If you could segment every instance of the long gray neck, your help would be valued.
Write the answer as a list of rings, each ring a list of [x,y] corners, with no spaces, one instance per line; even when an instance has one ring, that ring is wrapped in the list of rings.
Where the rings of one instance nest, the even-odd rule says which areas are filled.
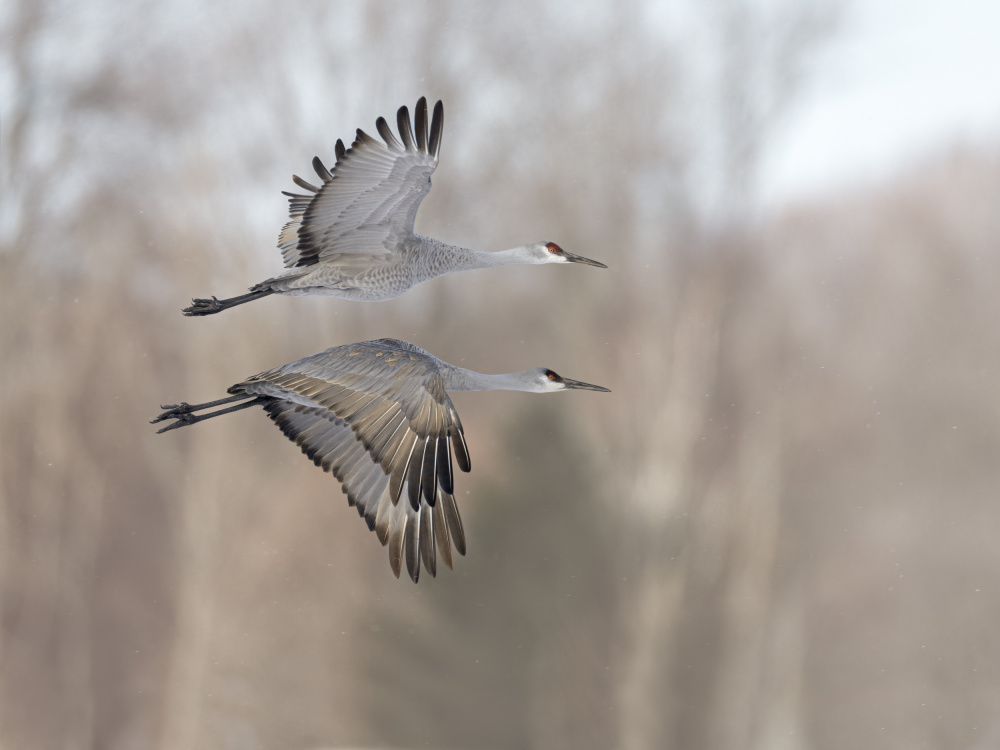
[[[516,248],[494,252],[479,251],[452,245],[430,238],[419,235],[415,235],[419,243],[419,252],[413,262],[420,267],[421,276],[426,280],[455,271],[471,270],[513,264],[531,263],[525,256],[522,248]]]
[[[445,381],[445,390],[450,391],[475,391],[498,390],[530,391],[534,390],[529,379],[527,372],[519,372],[500,374],[485,374],[450,365],[443,373]]]

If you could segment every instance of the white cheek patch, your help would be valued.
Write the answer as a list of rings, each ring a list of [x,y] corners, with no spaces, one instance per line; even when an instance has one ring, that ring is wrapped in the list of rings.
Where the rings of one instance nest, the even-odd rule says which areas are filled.
[[[547,376],[543,376],[542,382],[545,390],[548,392],[558,391],[564,389],[564,383],[560,380],[550,380]]]
[[[567,262],[567,260],[562,253],[560,248],[554,243],[549,242],[541,246],[542,250],[546,254],[548,262]],[[551,252],[550,248],[556,248],[556,252]]]

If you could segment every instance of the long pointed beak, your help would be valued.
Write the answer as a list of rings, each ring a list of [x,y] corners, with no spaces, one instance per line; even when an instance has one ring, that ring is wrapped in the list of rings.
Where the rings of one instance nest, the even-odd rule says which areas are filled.
[[[577,263],[593,266],[600,268],[607,268],[606,264],[577,255],[571,253],[564,250],[563,255],[567,261]]]
[[[603,392],[611,392],[610,389],[604,387],[583,382],[564,378],[563,383],[566,389],[579,389]]]

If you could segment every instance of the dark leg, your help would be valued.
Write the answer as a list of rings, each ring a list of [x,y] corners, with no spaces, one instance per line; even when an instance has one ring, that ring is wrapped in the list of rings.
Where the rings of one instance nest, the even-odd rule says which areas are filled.
[[[157,431],[158,434],[174,429],[193,424],[214,417],[263,404],[271,400],[268,396],[250,397],[243,393],[230,397],[197,405],[190,405],[185,403],[161,406],[165,411],[157,417],[151,420],[151,424],[170,419],[178,420],[172,424]],[[234,406],[203,414],[194,414],[197,411],[235,401],[245,401]]]
[[[217,313],[235,306],[268,296],[274,293],[271,289],[260,289],[236,297],[220,300],[213,296],[211,299],[192,299],[193,304],[182,311],[185,316],[202,316]]]

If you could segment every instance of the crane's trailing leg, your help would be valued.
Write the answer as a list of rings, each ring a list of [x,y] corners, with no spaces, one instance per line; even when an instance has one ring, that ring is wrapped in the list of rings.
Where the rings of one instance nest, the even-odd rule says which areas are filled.
[[[223,399],[196,405],[191,405],[184,402],[177,405],[165,405],[161,406],[165,411],[151,421],[151,425],[171,418],[177,421],[157,431],[158,434],[181,427],[193,424],[214,417],[259,405],[271,400],[270,397],[252,397],[245,394],[238,394]],[[194,412],[237,401],[245,402],[227,408],[203,414],[198,414]]]
[[[214,296],[210,299],[192,299],[193,304],[182,311],[185,316],[202,316],[217,313],[235,306],[262,298],[274,293],[272,289],[255,289],[246,294],[227,299],[219,300]]]

